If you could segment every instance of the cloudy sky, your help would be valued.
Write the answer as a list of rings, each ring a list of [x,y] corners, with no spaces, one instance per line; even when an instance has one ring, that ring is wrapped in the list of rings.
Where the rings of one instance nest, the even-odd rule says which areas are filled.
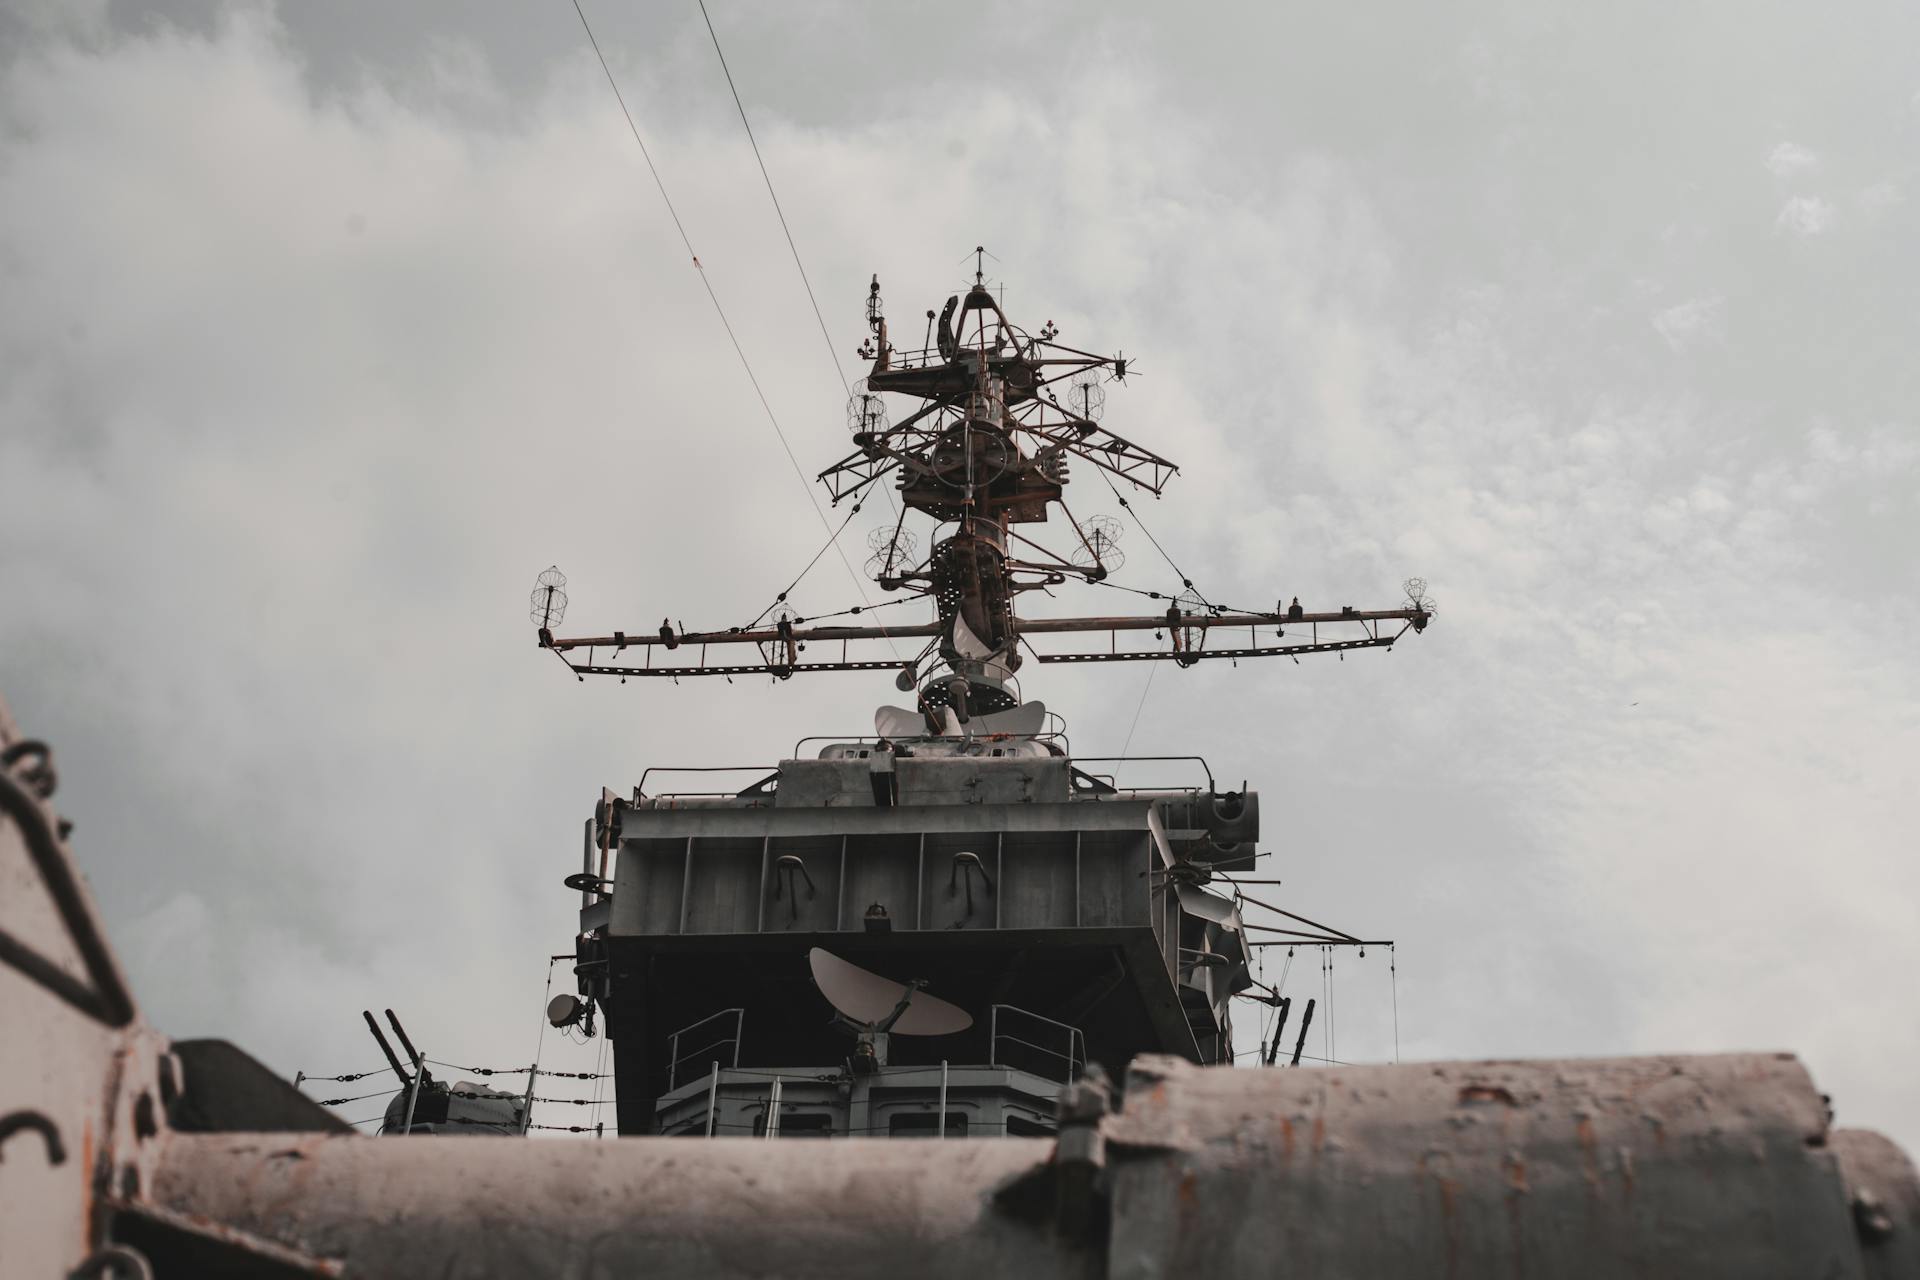
[[[1026,690],[1065,713],[1078,752],[1205,753],[1217,774],[1260,787],[1286,906],[1400,944],[1337,959],[1331,1056],[1413,1058],[1794,1048],[1839,1112],[1920,1148],[1916,779],[1920,774],[1920,668],[1913,659],[1920,467],[1914,351],[1920,348],[1920,9],[1762,5],[1030,6],[710,4],[833,339],[823,343],[695,4],[586,8],[706,272],[803,467],[817,470],[846,449],[842,388],[874,271],[897,318],[940,305],[981,243],[1016,321],[1139,360],[1106,422],[1183,464],[1148,527],[1214,599],[1392,607],[1407,575],[1429,578],[1441,618],[1416,644],[1343,662],[1030,673]],[[0,682],[23,728],[56,744],[77,847],[150,1017],[170,1033],[231,1037],[286,1073],[336,1074],[376,1064],[358,1010],[395,1006],[431,1056],[462,1064],[524,1064],[536,1050],[549,956],[570,946],[580,824],[604,783],[624,792],[648,765],[771,763],[804,734],[863,731],[891,682],[862,676],[694,686],[577,684],[533,644],[525,593],[550,562],[570,575],[570,627],[723,626],[751,619],[820,544],[819,524],[717,319],[568,2],[143,6],[10,0],[0,8]],[[803,613],[856,602],[847,570],[826,556],[795,593]],[[1122,579],[1151,590],[1178,583],[1136,528]],[[602,1049],[546,1035],[547,1065],[589,1069]],[[1321,995],[1317,960],[1300,956],[1288,990]]]

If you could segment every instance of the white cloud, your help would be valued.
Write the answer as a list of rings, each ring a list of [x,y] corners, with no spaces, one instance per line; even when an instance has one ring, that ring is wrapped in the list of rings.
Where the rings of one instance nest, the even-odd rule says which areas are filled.
[[[1193,750],[1266,791],[1293,901],[1400,937],[1401,1019],[1410,1056],[1798,1046],[1850,1118],[1920,1138],[1920,1113],[1889,1065],[1920,1057],[1920,1032],[1896,1018],[1916,956],[1896,780],[1920,766],[1912,665],[1859,638],[1903,633],[1914,615],[1872,559],[1911,541],[1912,437],[1870,394],[1903,385],[1911,309],[1876,318],[1843,282],[1770,276],[1767,235],[1719,236],[1712,211],[1750,222],[1747,186],[1693,192],[1681,209],[1593,209],[1586,189],[1500,175],[1613,140],[1504,60],[1494,111],[1421,165],[1368,154],[1370,135],[1229,135],[1235,116],[1160,64],[1106,50],[1057,81],[979,81],[962,124],[937,92],[852,127],[755,110],[755,124],[839,348],[850,350],[871,271],[906,326],[956,282],[958,245],[995,249],[1016,315],[1140,357],[1141,377],[1111,391],[1107,423],[1184,464],[1165,501],[1138,505],[1156,537],[1220,599],[1368,603],[1424,572],[1443,612],[1420,642],[1379,660],[1160,673],[1134,740]],[[450,1059],[524,1062],[544,987],[538,958],[565,947],[578,825],[600,784],[630,785],[646,765],[769,759],[805,733],[860,729],[887,681],[577,686],[533,648],[521,605],[534,572],[557,560],[573,579],[570,625],[631,628],[670,612],[693,623],[750,618],[819,545],[816,526],[588,53],[531,87],[501,84],[471,47],[439,46],[410,75],[316,92],[276,26],[252,15],[199,39],[161,28],[99,46],[49,45],[7,67],[0,149],[0,600],[0,673],[23,721],[57,740],[84,858],[163,1027],[229,1034],[287,1070],[365,1067],[356,1010],[392,1004]],[[804,469],[845,450],[841,395],[728,101],[695,112],[661,69],[680,47],[609,43],[638,120]],[[1067,713],[1081,752],[1119,748],[1145,679],[1044,671],[1030,688]],[[1386,1056],[1390,1017],[1377,956],[1343,969],[1342,1042],[1353,1057]],[[1778,409],[1813,313],[1847,349],[1849,376],[1821,382],[1821,415]],[[829,555],[795,594],[807,612],[847,605],[853,591]],[[1797,998],[1846,989],[1799,1026],[1754,996],[1756,972]],[[1173,576],[1134,528],[1127,577],[1160,588]],[[1799,196],[1780,228],[1815,235],[1836,217],[1824,200]],[[1781,948],[1788,920],[1848,945]],[[1675,119],[1673,147],[1725,155]],[[1481,131],[1501,139],[1492,172],[1473,165]],[[1906,512],[1901,527],[1850,524],[1881,508]],[[1897,285],[1913,267],[1896,253],[1876,274]],[[547,1048],[586,1068],[600,1046]],[[1615,221],[1674,235],[1615,236]]]
[[[1813,196],[1794,196],[1784,203],[1776,219],[1776,228],[1804,237],[1821,235],[1832,227],[1835,217],[1835,207],[1824,198]]]
[[[1789,141],[1782,141],[1770,152],[1765,163],[1767,168],[1775,177],[1785,179],[1819,167],[1819,157],[1809,149]]]
[[[1867,214],[1878,214],[1894,208],[1905,202],[1905,193],[1899,185],[1891,181],[1882,181],[1868,185],[1855,194],[1855,203]]]
[[[1721,331],[1724,300],[1718,297],[1690,299],[1661,311],[1652,318],[1652,327],[1674,352],[1684,351],[1704,338],[1718,336]]]

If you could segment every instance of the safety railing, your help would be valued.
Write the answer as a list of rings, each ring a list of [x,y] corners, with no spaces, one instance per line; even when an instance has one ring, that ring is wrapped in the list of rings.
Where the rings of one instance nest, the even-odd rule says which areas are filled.
[[[1091,756],[1075,757],[1073,762],[1077,767],[1095,763],[1116,764],[1127,764],[1149,762],[1174,762],[1197,763],[1206,777],[1208,791],[1217,790],[1212,771],[1203,757],[1196,755],[1124,755],[1107,757]],[[1134,784],[1119,789],[1125,791],[1168,790],[1196,790],[1193,783],[1184,783],[1176,786],[1164,788],[1150,788]]]
[[[721,1010],[675,1031],[670,1036],[669,1092],[677,1085],[677,1067],[697,1057],[704,1062],[718,1062],[718,1056],[712,1052],[724,1046],[731,1046],[732,1067],[739,1067],[740,1044],[744,1022],[744,1008],[736,1007]],[[724,1026],[715,1027],[712,1037],[701,1039],[697,1045],[682,1052],[682,1038],[700,1029],[729,1016],[733,1018],[732,1034],[728,1035]]]
[[[664,799],[673,796],[711,796],[734,795],[736,791],[698,792],[677,792],[651,797],[645,789],[648,778],[655,773],[757,773],[765,775],[776,771],[774,766],[762,764],[741,766],[651,766],[644,770],[633,791],[633,803],[637,805],[648,799]]]
[[[1084,1038],[1079,1028],[1012,1005],[996,1004],[990,1007],[989,1065],[1027,1068],[1018,1062],[1004,1061],[1004,1046],[1015,1046],[1054,1065],[1050,1070],[1034,1072],[1054,1079],[1053,1071],[1060,1071],[1063,1082],[1072,1084],[1085,1069],[1086,1061]],[[1024,1035],[1002,1028],[1003,1017],[1007,1017],[1016,1029],[1025,1031]],[[1042,1039],[1055,1040],[1054,1047],[1038,1042]],[[1039,1029],[1030,1029],[1028,1024],[1038,1024]],[[1055,1037],[1064,1032],[1064,1041]]]
[[[805,736],[796,742],[792,755],[796,759],[800,758],[801,750],[806,744],[819,742],[860,746],[901,740],[872,734],[856,734],[834,735],[829,734]],[[1008,735],[1023,739],[1055,744],[1065,756],[1071,757],[1071,747],[1064,728],[1047,730],[1034,734]],[[942,735],[931,740],[961,742],[967,739]],[[987,741],[995,735],[976,735],[974,741]],[[1055,718],[1049,713],[1049,719]]]

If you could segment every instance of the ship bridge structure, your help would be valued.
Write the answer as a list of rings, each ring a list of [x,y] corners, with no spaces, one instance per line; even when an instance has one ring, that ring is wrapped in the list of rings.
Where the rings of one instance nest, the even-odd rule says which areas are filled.
[[[579,965],[584,995],[599,1002],[614,1046],[621,1132],[714,1133],[765,1131],[776,1080],[781,1084],[781,1133],[921,1133],[946,1090],[945,1129],[977,1136],[1051,1127],[1055,1094],[1094,1064],[1122,1065],[1144,1051],[1215,1065],[1231,1058],[1232,997],[1252,987],[1249,937],[1224,875],[1253,868],[1260,813],[1257,793],[1217,790],[1202,760],[1167,760],[1168,786],[1121,789],[1041,735],[831,741],[730,793],[607,796],[584,833]],[[839,990],[818,976],[821,950],[889,985],[891,996],[944,1001],[967,1014],[967,1025],[930,1034],[870,1033],[837,1014]],[[1357,939],[1301,929],[1301,938]]]
[[[1429,627],[1435,608],[1417,579],[1393,608],[1309,610],[1296,599],[1253,611],[1216,602],[1183,576],[1167,591],[1120,583],[1122,522],[1112,515],[1076,516],[1066,496],[1075,472],[1092,476],[1129,512],[1127,493],[1160,495],[1176,464],[1102,424],[1107,390],[1128,378],[1130,359],[1068,346],[1051,320],[1034,333],[1013,324],[986,281],[982,248],[971,284],[928,313],[924,346],[895,346],[876,276],[866,298],[868,371],[847,401],[851,451],[818,475],[833,504],[858,510],[885,486],[892,522],[871,532],[868,574],[889,600],[810,618],[793,613],[785,591],[749,625],[564,635],[565,577],[543,573],[529,600],[538,640],[579,679],[886,671],[911,705],[881,705],[870,737],[817,741],[716,793],[673,789],[694,772],[603,797],[584,833],[576,998],[558,1011],[562,1026],[599,1012],[614,1049],[620,1132],[692,1135],[1014,1134],[1052,1126],[1053,1096],[1097,1065],[1117,1072],[1142,1053],[1216,1066],[1233,1061],[1233,999],[1251,994],[1288,1013],[1290,1002],[1256,983],[1249,960],[1260,944],[1366,945],[1364,938],[1295,917],[1249,925],[1243,884],[1259,857],[1259,795],[1222,787],[1201,758],[1118,761],[1072,756],[1058,718],[1020,684],[1036,664],[1294,657],[1384,647]],[[1119,590],[1152,611],[1052,618],[1017,605],[1068,582]],[[863,615],[919,601],[924,617],[869,622]],[[916,1015],[936,1002],[954,1015],[930,1025]],[[863,990],[888,1007],[850,1015]],[[924,555],[913,522],[931,530]]]

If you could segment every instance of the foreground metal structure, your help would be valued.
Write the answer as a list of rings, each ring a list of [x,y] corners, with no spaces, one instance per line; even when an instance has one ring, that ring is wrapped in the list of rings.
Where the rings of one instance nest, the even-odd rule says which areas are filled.
[[[360,1277],[809,1276],[1179,1276],[1211,1271],[1351,1276],[1622,1275],[1889,1277],[1920,1275],[1920,1178],[1904,1152],[1874,1133],[1830,1129],[1825,1101],[1791,1055],[1434,1064],[1271,1071],[1209,1069],[1166,1055],[1137,1057],[1118,1098],[1095,1073],[1061,1090],[1054,1138],[906,1144],[862,1137],[822,1144],[646,1137],[603,1142],[480,1142],[443,1136],[388,1140],[356,1135],[231,1045],[167,1040],[134,1008],[53,812],[52,753],[17,734],[0,711],[0,1272],[7,1277],[356,1276]]]

